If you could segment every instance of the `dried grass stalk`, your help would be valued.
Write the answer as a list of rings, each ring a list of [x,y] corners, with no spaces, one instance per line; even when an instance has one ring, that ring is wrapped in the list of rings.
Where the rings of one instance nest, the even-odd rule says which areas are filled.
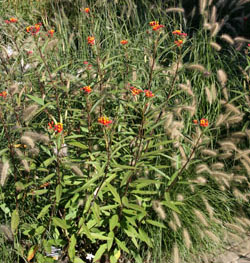
[[[175,263],[180,263],[181,261],[180,262],[179,250],[177,245],[175,242],[172,253],[173,261]]]
[[[184,228],[183,231],[183,238],[186,246],[188,250],[189,250],[192,245],[192,244],[189,233],[188,232],[186,228]]]
[[[81,177],[85,177],[84,176],[81,170],[78,166],[74,165],[72,165],[71,168],[75,174]]]
[[[212,219],[214,214],[214,211],[213,207],[212,207],[204,196],[202,196],[202,199],[205,205],[206,209],[208,212],[210,219]]]
[[[12,242],[14,241],[14,237],[10,227],[6,225],[1,225],[0,228],[1,232],[2,231],[4,235],[8,240],[8,241]]]
[[[187,65],[187,69],[193,70],[197,70],[201,72],[204,72],[205,70],[204,66],[203,66],[199,64],[189,64],[191,65]]]
[[[31,148],[34,148],[35,146],[34,140],[30,137],[26,136],[22,136],[20,140],[21,140],[22,143],[27,145]]]
[[[241,159],[240,162],[242,163],[246,170],[249,176],[250,176],[250,167],[246,160]]]
[[[200,0],[199,3],[200,14],[203,14],[206,7],[207,1],[208,0]]]
[[[206,98],[210,105],[212,104],[213,98],[212,94],[208,87],[205,87],[206,97]]]
[[[155,200],[155,201],[152,202],[152,204],[153,208],[158,215],[162,220],[165,220],[166,216],[165,212],[160,202],[160,201]]]
[[[220,51],[221,49],[221,47],[218,43],[214,42],[210,42],[210,44],[216,51]]]
[[[208,224],[203,214],[199,211],[200,210],[194,209],[194,213],[199,221],[205,226],[208,227]]]
[[[220,38],[228,43],[232,45],[234,44],[234,40],[228,35],[226,34],[222,34]]]
[[[243,37],[237,37],[233,39],[235,40],[233,41],[241,43],[246,43],[244,42],[249,43],[250,41],[250,40],[247,39]]]
[[[226,228],[227,226],[232,232],[232,230],[237,232],[237,233],[241,232],[239,233],[245,233],[246,231],[241,227],[235,224],[227,223],[225,223]]]
[[[210,173],[210,170],[206,164],[200,164],[196,166],[196,173],[199,174],[206,171],[206,172]]]
[[[169,12],[179,12],[184,13],[184,9],[182,8],[178,8],[172,7],[174,8],[170,8],[166,9],[167,14]]]
[[[172,213],[174,218],[174,221],[178,227],[181,227],[181,222],[177,214],[175,214],[177,213],[173,211]]]
[[[228,112],[232,112],[236,114],[241,114],[240,110],[239,110],[233,105],[228,103],[226,104],[225,105],[227,113]]]
[[[212,8],[212,10],[210,20],[212,24],[215,24],[216,22],[216,14],[217,10],[215,4]]]
[[[227,81],[227,76],[225,72],[221,69],[220,68],[217,72],[217,76],[218,80],[223,87],[224,87]]]
[[[212,100],[215,101],[217,98],[217,93],[216,89],[215,84],[212,84],[211,87]]]
[[[243,115],[239,116],[234,116],[236,115],[233,116],[228,118],[227,121],[228,124],[234,124],[242,121],[243,117]]]
[[[168,224],[171,229],[175,232],[177,231],[177,227],[172,220],[168,223]]]
[[[233,195],[234,195],[236,199],[241,199],[245,201],[245,202],[249,202],[248,201],[247,197],[243,194],[236,188],[234,188],[233,191]]]
[[[221,149],[226,150],[232,150],[236,151],[237,149],[236,145],[232,142],[228,140],[229,141],[224,140],[226,141],[221,141],[217,142],[221,145]]]
[[[217,152],[209,149],[204,149],[200,151],[202,152],[201,153],[205,155],[212,156],[214,157],[217,156]]]
[[[220,241],[220,239],[214,234],[210,231],[209,230],[205,230],[205,234],[216,243],[219,243]]]
[[[220,162],[218,162],[211,165],[212,170],[223,169],[224,168],[224,164]]]
[[[0,183],[2,187],[4,186],[7,180],[9,168],[9,162],[7,161],[3,163],[1,171],[1,178]]]
[[[38,109],[38,105],[34,104],[35,105],[30,105],[29,107],[24,110],[23,115],[23,121],[25,121],[25,122],[31,119],[35,114],[37,109]]]

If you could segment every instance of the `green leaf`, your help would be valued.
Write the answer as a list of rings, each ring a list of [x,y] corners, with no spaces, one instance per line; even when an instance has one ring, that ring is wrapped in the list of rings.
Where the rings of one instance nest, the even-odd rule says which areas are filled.
[[[100,211],[99,207],[96,203],[95,201],[91,209],[93,211],[94,217],[95,218],[97,223],[99,224],[100,222]]]
[[[70,239],[70,242],[68,250],[68,254],[71,260],[74,261],[75,254],[75,250],[76,240],[75,235],[73,234]]]
[[[174,181],[177,176],[179,171],[177,170],[171,177],[167,185],[167,186],[171,185],[173,181]]]
[[[19,216],[18,210],[14,210],[12,213],[11,220],[11,229],[13,233],[15,233],[18,227],[20,219]]]
[[[112,230],[110,233],[109,231],[108,237],[111,238],[111,239],[107,241],[107,248],[109,252],[111,248],[113,243],[114,237],[114,233]]]
[[[27,96],[34,101],[40,105],[44,106],[44,100],[40,98],[30,95],[26,94],[26,96]]]
[[[36,196],[41,195],[42,195],[48,192],[48,189],[43,189],[41,190],[35,190],[27,194],[27,196],[34,195],[38,195]]]
[[[105,240],[111,240],[112,238],[104,236],[99,233],[91,233],[91,235],[94,239]]]
[[[82,222],[81,227],[79,231],[80,236],[83,232],[91,241],[93,238],[90,232],[88,227],[83,223],[85,222]]]
[[[75,257],[74,259],[74,263],[87,263],[85,262],[81,259],[79,257]]]
[[[150,239],[146,233],[147,232],[144,232],[140,227],[139,229],[139,233],[138,237],[143,241],[150,247],[152,247],[152,244]]]
[[[54,156],[50,158],[49,158],[43,162],[40,166],[42,168],[45,166],[46,167],[50,165],[55,159],[56,161],[56,157]]]
[[[57,184],[56,191],[56,203],[59,204],[61,198],[62,192],[62,186],[60,183],[58,186]]]
[[[119,195],[117,191],[111,184],[107,183],[107,186],[108,188],[111,192],[114,197],[114,200],[120,204],[121,206],[121,200]]]
[[[45,227],[43,226],[39,226],[39,227],[35,229],[35,235],[40,235],[45,231]]]
[[[68,142],[69,145],[76,146],[77,147],[85,150],[88,149],[88,146],[85,145],[79,142],[75,141]]]
[[[101,245],[97,251],[93,260],[93,262],[94,262],[98,261],[106,250],[107,248],[107,244],[102,244],[104,245]]]
[[[157,168],[153,166],[149,165],[149,169],[150,168],[155,171],[162,175],[164,177],[168,179],[170,179],[170,177],[163,172]]]
[[[37,217],[37,219],[43,218],[45,214],[46,215],[47,214],[49,209],[51,206],[51,204],[50,204],[48,205],[47,205],[44,207],[43,208]]]
[[[131,193],[145,195],[154,195],[158,193],[157,191],[148,191],[138,190],[134,190],[132,191],[131,192]]]
[[[57,226],[61,227],[61,228],[66,230],[67,229],[70,227],[67,225],[65,220],[63,219],[61,219],[57,217],[53,217],[52,219],[55,226]]]
[[[164,226],[165,225],[161,223],[153,220],[146,220],[146,222],[152,225],[163,228],[167,228]]]
[[[121,242],[119,239],[115,238],[116,242],[120,249],[121,249],[129,254],[129,251],[125,244],[125,242]]]
[[[95,103],[90,111],[91,114],[99,103],[100,104],[104,98],[104,97],[100,99]]]
[[[118,215],[113,215],[109,220],[109,228],[111,232],[117,225],[118,227]]]
[[[175,205],[172,201],[162,201],[161,204],[162,204],[178,213],[181,214],[181,212]]]
[[[91,179],[87,181],[87,183],[77,189],[76,190],[72,192],[74,194],[82,191],[86,189],[93,183],[100,178],[103,174],[102,173],[97,175]]]

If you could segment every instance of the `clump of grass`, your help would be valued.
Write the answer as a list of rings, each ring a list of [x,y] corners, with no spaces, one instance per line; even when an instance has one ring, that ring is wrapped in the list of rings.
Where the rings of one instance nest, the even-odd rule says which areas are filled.
[[[224,64],[222,50],[215,40],[223,24],[217,21],[217,9],[213,5],[210,13],[206,12],[210,4],[201,0],[200,10],[210,31],[210,35],[201,28],[193,38],[185,35],[185,27],[182,8],[167,8],[173,16],[166,16],[161,6],[149,7],[144,14],[145,24],[140,24],[141,18],[132,1],[124,1],[123,9],[128,11],[127,17],[117,4],[99,1],[89,6],[89,11],[79,6],[76,20],[72,29],[64,9],[54,4],[53,35],[50,22],[44,14],[42,26],[37,24],[31,33],[20,31],[29,24],[20,17],[18,23],[4,23],[1,45],[12,45],[18,56],[3,55],[0,69],[6,81],[19,78],[23,82],[4,89],[8,91],[7,95],[1,91],[1,103],[3,110],[0,114],[2,151],[1,188],[5,211],[11,208],[11,213],[6,212],[6,220],[11,220],[14,237],[18,243],[17,233],[32,237],[32,242],[38,238],[39,248],[34,260],[44,259],[42,252],[47,251],[52,243],[62,248],[72,262],[90,252],[96,255],[96,259],[112,258],[114,262],[121,258],[126,261],[143,262],[143,255],[153,261],[162,262],[163,258],[171,259],[176,263],[188,258],[187,250],[198,253],[215,248],[224,229],[243,232],[241,227],[231,223],[238,208],[249,201],[244,189],[249,171],[249,152],[245,149],[248,136],[246,127],[239,124],[245,116],[244,108],[239,102],[244,98],[245,92],[230,90],[238,80],[238,75]],[[243,173],[235,177],[233,171],[237,164]],[[14,176],[13,180],[6,180],[10,166]],[[236,37],[233,42],[240,43],[246,42]],[[224,35],[222,39],[229,43],[231,39]],[[27,55],[25,51],[30,48],[34,52]],[[172,65],[165,65],[170,56]],[[80,250],[83,240],[86,251]],[[24,66],[34,63],[30,69]],[[210,46],[216,48],[217,54]]]

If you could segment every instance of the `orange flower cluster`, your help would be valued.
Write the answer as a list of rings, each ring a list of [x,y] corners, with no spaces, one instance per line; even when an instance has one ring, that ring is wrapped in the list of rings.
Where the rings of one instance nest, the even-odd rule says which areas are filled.
[[[180,36],[185,37],[188,35],[185,33],[181,33],[181,31],[180,30],[176,30],[172,32],[173,35],[177,35]],[[174,42],[178,47],[182,45],[183,44],[183,40],[182,39],[178,39],[175,41]]]
[[[178,46],[181,46],[183,44],[183,40],[179,39],[173,42]]]
[[[61,123],[59,123],[56,125],[55,126],[53,121],[50,123],[48,123],[49,127],[49,129],[52,129],[54,124],[54,130],[59,133],[63,130],[63,124]]]
[[[92,90],[90,86],[87,86],[83,87],[79,90],[84,90],[85,92],[90,93]]]
[[[10,18],[9,20],[5,20],[3,21],[7,24],[12,23],[16,23],[18,20],[17,19],[12,17],[13,18]]]
[[[84,9],[85,13],[89,13],[90,12],[90,8],[86,8]]]
[[[188,35],[185,33],[181,33],[181,31],[180,30],[176,30],[172,32],[173,35],[177,35],[186,37]]]
[[[49,34],[52,38],[55,31],[52,29],[48,31],[47,36],[49,36]]]
[[[132,86],[130,88],[133,95],[134,96],[135,96],[141,93],[143,91],[140,89],[138,89]]]
[[[93,45],[95,44],[95,38],[92,36],[90,36],[87,38],[88,44]]]
[[[160,22],[156,21],[152,21],[148,24],[152,27],[153,32],[154,31],[160,30],[159,29],[164,27],[165,26],[158,23]]]
[[[128,40],[122,40],[121,39],[120,44],[124,45],[128,43]]]
[[[27,32],[33,34],[31,35],[36,35],[40,30],[41,23],[37,23],[39,24],[35,24],[35,26],[28,26],[26,29]]]
[[[145,95],[148,97],[154,97],[154,93],[153,95],[152,91],[146,90],[144,90]]]
[[[110,119],[106,117],[99,117],[98,120],[98,122],[106,126],[107,126],[107,125],[112,123],[112,120],[108,120]]]
[[[0,93],[0,97],[1,96],[4,98],[6,98],[7,94],[7,93],[8,92],[4,91]]]
[[[203,117],[200,121],[200,126],[203,127],[207,127],[209,124],[208,120],[204,118]],[[194,125],[195,124],[198,124],[198,120],[193,120]]]

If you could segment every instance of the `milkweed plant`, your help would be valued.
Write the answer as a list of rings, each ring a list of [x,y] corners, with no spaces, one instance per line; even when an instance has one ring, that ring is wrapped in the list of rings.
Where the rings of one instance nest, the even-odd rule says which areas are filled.
[[[249,141],[250,135],[248,114],[250,105],[249,88],[249,43],[245,43],[245,57],[236,50],[229,36],[222,37],[223,45],[244,62],[239,65],[241,77],[224,61],[223,48],[218,50],[216,39],[219,31],[215,21],[204,18],[207,26],[190,37],[184,22],[182,8],[171,8],[167,10],[156,7],[147,10],[144,19],[140,20],[136,8],[131,7],[131,1],[103,3],[97,3],[80,7],[73,29],[69,25],[69,20],[62,8],[54,12],[54,20],[42,15],[39,21],[12,14],[6,8],[1,20],[1,36],[0,147],[0,216],[4,247],[9,247],[7,255],[1,248],[2,259],[27,262],[54,262],[59,256],[51,256],[51,246],[61,249],[60,259],[67,258],[68,262],[180,262],[206,259],[208,252],[217,247],[221,248],[228,240],[240,238],[249,228],[249,190],[250,160]],[[121,6],[128,8],[127,15],[119,14]],[[206,6],[207,16],[212,7]]]

